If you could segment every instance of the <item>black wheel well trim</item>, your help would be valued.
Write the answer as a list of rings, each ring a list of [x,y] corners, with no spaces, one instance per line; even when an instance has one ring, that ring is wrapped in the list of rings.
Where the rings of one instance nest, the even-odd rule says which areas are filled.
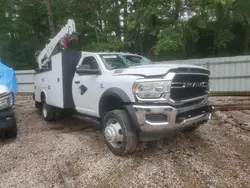
[[[111,96],[115,97],[121,101],[119,102],[126,103],[131,103],[131,101],[127,94],[126,93],[126,92],[121,89],[116,87],[112,87],[112,88],[107,89],[102,95],[100,98],[100,103],[98,104],[100,104],[103,98],[107,96]]]
[[[102,106],[105,101],[105,98],[108,97],[113,97],[120,101],[122,105],[126,104],[130,104],[131,102],[130,98],[128,96],[123,90],[119,88],[113,87],[114,88],[110,88],[105,91],[100,98],[99,102],[98,107],[99,114],[102,119],[102,115],[101,110],[102,112]]]
[[[41,91],[40,95],[40,99],[42,103],[45,98],[46,101],[46,95],[45,91]]]
[[[104,98],[105,100],[105,97],[114,97],[119,100],[122,104],[123,109],[126,111],[129,117],[132,122],[131,123],[135,126],[133,126],[136,130],[140,130],[140,127],[136,116],[135,111],[133,107],[133,103],[128,96],[122,89],[113,87],[106,90],[102,95],[99,102],[99,110],[100,118],[102,118],[101,115],[101,105],[103,101]]]
[[[132,125],[135,125],[131,128],[133,128],[137,131],[140,131],[141,130],[140,127],[138,120],[135,113],[135,109],[133,108],[133,104],[129,104],[127,105],[123,105],[124,110],[126,111],[131,121]]]

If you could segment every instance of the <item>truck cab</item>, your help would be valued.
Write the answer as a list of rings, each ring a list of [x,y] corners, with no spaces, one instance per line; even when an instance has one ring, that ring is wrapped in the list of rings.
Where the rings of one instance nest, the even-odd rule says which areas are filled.
[[[73,109],[75,113],[90,117],[96,118],[100,121],[104,138],[108,147],[114,154],[119,156],[134,152],[139,141],[155,140],[166,136],[170,133],[175,133],[186,130],[191,131],[196,129],[211,118],[212,107],[208,100],[210,89],[209,79],[210,75],[210,71],[202,67],[191,65],[161,64],[156,64],[145,57],[136,54],[116,52],[109,53],[103,52],[87,52],[66,50],[52,56],[50,66],[46,69],[38,70],[35,79],[35,95],[36,106],[42,109],[45,121],[53,121],[61,118],[62,111],[68,109]]]

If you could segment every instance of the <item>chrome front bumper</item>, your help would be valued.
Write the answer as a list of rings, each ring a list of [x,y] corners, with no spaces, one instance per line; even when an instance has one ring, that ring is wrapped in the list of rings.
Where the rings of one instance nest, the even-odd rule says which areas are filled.
[[[198,104],[185,107],[177,108],[167,105],[166,106],[152,105],[133,105],[135,112],[139,125],[141,131],[145,133],[159,133],[174,132],[184,130],[185,128],[193,126],[194,124],[201,123],[210,119],[211,119],[211,113],[213,109],[213,107],[207,103],[200,103]],[[177,119],[178,115],[183,114],[186,112],[190,112],[194,110],[199,110],[204,108],[208,109],[205,111],[201,110],[200,114],[197,114],[191,117],[188,117],[177,121]],[[163,115],[168,118],[166,119],[168,120],[162,120],[157,122],[155,121],[151,121],[147,119],[147,115],[154,115],[152,114],[159,115]]]

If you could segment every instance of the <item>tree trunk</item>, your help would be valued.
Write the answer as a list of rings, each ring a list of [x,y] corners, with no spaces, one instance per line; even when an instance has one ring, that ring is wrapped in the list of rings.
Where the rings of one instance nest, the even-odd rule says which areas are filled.
[[[95,20],[94,17],[94,12],[92,12],[92,20],[94,24],[93,27],[94,25],[95,36],[96,34],[96,41],[98,44],[99,46],[99,35],[94,21]]]
[[[121,32],[120,17],[120,7],[117,0],[116,2],[115,0],[115,5],[116,19],[116,35],[120,40],[121,38]]]
[[[179,16],[181,5],[181,0],[175,0],[175,6],[174,19],[176,22],[179,18]]]
[[[123,18],[124,22],[122,23],[124,24],[123,27],[123,42],[124,50],[126,50],[127,46],[126,48],[127,40],[127,19],[128,15],[127,8],[128,4],[127,0],[124,0],[123,9],[124,7]]]
[[[146,36],[146,41],[147,39],[146,44],[147,44],[145,49],[144,47],[144,52],[148,54],[148,56],[151,52],[152,48],[156,45],[157,37],[159,33],[160,32],[156,29],[157,23],[157,16],[158,15],[154,14],[150,16],[150,30]],[[153,32],[153,34],[151,33],[149,32]]]
[[[141,35],[141,31],[139,29],[139,37],[138,35],[139,43],[139,50],[141,55],[143,55],[143,46],[142,41],[143,43]]]
[[[245,28],[244,33],[244,45],[243,43],[244,47],[243,45],[244,53],[245,55],[249,54],[249,47],[250,31],[250,20],[248,16],[249,15],[244,15]]]
[[[97,10],[98,14],[98,23],[101,34],[103,31],[103,21],[102,14],[103,16],[102,9],[102,3],[104,2],[100,1],[98,3],[98,12]]]
[[[53,15],[52,9],[51,0],[44,0],[44,2],[46,6],[48,17],[49,26],[50,30],[51,37],[54,37],[56,34],[56,29],[54,20]]]

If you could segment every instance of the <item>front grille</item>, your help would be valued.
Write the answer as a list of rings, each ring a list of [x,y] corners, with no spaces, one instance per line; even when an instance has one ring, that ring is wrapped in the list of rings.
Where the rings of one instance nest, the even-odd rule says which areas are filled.
[[[171,92],[170,96],[172,100],[177,101],[189,99],[194,98],[205,95],[207,94],[209,87],[209,76],[206,74],[188,74],[182,73],[184,74],[176,74],[174,78],[173,79],[171,87]]]
[[[209,80],[209,79],[208,75],[204,74],[175,74],[177,75],[173,78],[173,82],[208,82]]]

